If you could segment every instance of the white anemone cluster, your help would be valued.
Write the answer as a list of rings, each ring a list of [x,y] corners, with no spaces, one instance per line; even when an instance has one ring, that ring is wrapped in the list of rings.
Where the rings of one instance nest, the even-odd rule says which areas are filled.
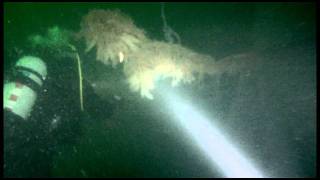
[[[212,66],[215,58],[197,53],[192,50],[177,44],[153,40],[147,37],[143,29],[138,28],[130,17],[117,10],[93,10],[83,17],[81,24],[81,30],[78,34],[85,39],[87,47],[86,52],[96,47],[96,59],[108,65],[110,64],[115,67],[118,63],[124,63],[123,70],[132,91],[139,92],[141,96],[150,99],[154,99],[152,92],[155,88],[156,82],[162,79],[171,78],[171,86],[176,86],[181,83],[190,83],[205,74]]]

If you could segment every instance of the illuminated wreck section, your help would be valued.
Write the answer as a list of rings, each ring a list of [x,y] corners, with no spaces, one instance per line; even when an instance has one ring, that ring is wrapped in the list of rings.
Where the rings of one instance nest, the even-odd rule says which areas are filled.
[[[119,63],[123,63],[123,71],[126,77],[131,90],[136,92],[140,92],[140,95],[149,99],[154,99],[152,91],[156,89],[156,82],[162,79],[168,78],[171,82],[171,86],[176,86],[182,83],[191,83],[199,79],[205,74],[214,75],[222,67],[227,68],[220,65],[210,56],[197,53],[178,44],[163,42],[149,39],[144,32],[144,31],[135,26],[131,18],[118,11],[93,10],[83,18],[81,25],[82,29],[78,35],[86,40],[87,47],[86,51],[90,51],[94,47],[96,47],[96,56],[97,60],[114,67]],[[204,116],[189,103],[184,101],[184,98],[179,98],[179,93],[172,94],[166,89],[159,87],[164,103],[172,110],[174,122],[185,130],[186,136],[190,136],[197,145],[214,165],[219,167],[222,173],[226,177],[264,177],[261,173],[246,156],[237,149],[233,143],[225,137],[223,131],[214,124],[214,118],[208,118]]]
[[[175,44],[171,44],[163,42],[157,41],[150,41],[150,42],[143,44],[141,49],[130,55],[129,56],[130,60],[124,64],[124,72],[128,80],[130,87],[133,91],[140,91],[141,96],[150,99],[154,99],[151,91],[155,89],[155,85],[157,81],[164,79],[169,78],[171,82],[171,86],[176,86],[182,83],[190,83],[198,79],[205,73],[207,68],[209,64],[208,62],[213,62],[214,59],[209,56],[201,55],[179,45]]]
[[[81,30],[78,35],[86,40],[86,53],[96,46],[96,59],[107,65],[111,65],[115,68],[118,63],[124,63],[124,72],[131,90],[135,92],[139,92],[141,96],[150,99],[154,99],[152,92],[155,88],[155,83],[159,80],[167,78],[171,78],[171,85],[175,86],[182,82],[185,83],[190,83],[202,76],[203,74],[214,71],[213,67],[214,58],[206,55],[199,54],[178,44],[169,43],[150,39],[146,35],[144,31],[136,26],[131,18],[117,10],[113,11],[107,10],[93,10],[83,17],[81,24]]]

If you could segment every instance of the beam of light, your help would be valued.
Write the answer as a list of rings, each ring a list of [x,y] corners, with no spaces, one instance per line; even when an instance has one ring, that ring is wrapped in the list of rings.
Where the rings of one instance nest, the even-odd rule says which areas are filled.
[[[205,117],[201,114],[193,107],[187,103],[178,98],[177,95],[169,94],[166,92],[168,94],[162,94],[167,101],[171,110],[176,117],[175,119],[180,127],[183,127],[186,133],[191,136],[191,137],[197,145],[207,156],[210,161],[216,166],[217,166],[225,177],[248,178],[262,178],[263,176],[242,152],[238,149],[226,138],[218,127],[210,120]]]

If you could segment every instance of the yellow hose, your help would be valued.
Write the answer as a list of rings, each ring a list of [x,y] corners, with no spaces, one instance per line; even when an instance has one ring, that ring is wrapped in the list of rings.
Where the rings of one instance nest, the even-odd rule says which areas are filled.
[[[78,64],[79,79],[79,83],[80,99],[80,103],[81,111],[85,110],[84,109],[83,104],[83,92],[82,88],[83,90],[82,86],[83,88],[82,83],[82,76],[81,63],[79,55],[76,48],[73,45],[69,44],[69,47],[74,51],[75,51]]]

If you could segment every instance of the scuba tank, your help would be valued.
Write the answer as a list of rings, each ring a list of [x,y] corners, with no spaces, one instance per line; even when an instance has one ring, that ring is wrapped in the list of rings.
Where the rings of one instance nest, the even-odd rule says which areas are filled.
[[[36,101],[37,95],[40,91],[45,79],[47,75],[47,68],[45,63],[40,58],[32,56],[24,56],[18,60],[14,67],[16,75],[14,76],[13,80],[9,82],[4,84],[3,106],[5,113],[9,113],[13,114],[21,119],[26,120],[29,116]]]

